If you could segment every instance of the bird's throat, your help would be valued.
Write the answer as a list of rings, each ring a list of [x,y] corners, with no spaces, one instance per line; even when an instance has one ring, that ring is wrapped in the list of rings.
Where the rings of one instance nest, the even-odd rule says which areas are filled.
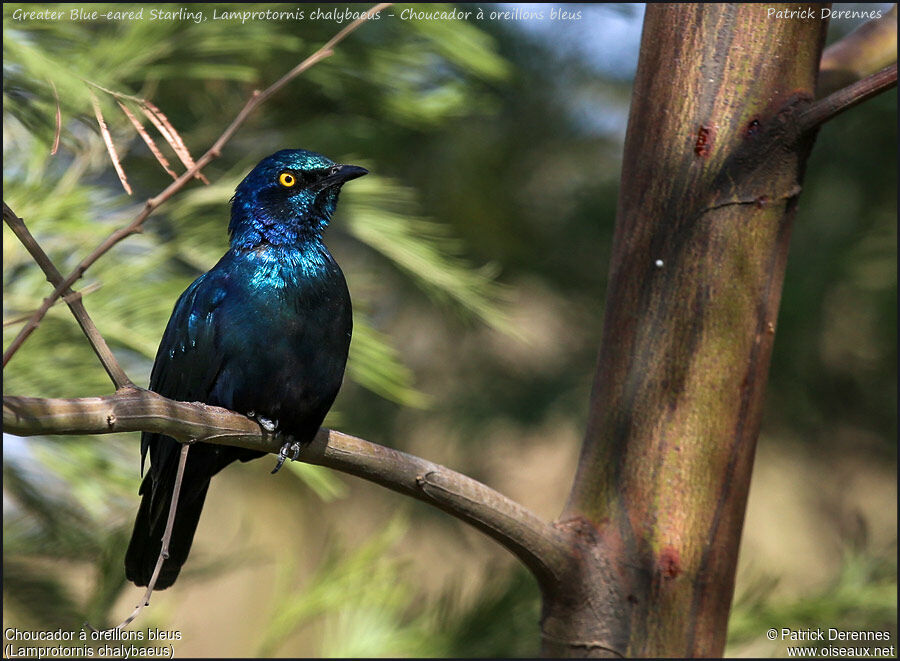
[[[300,246],[274,246],[267,243],[260,243],[252,247],[232,249],[236,258],[246,269],[249,283],[254,289],[281,290],[304,288],[312,285],[333,267],[334,261],[324,244],[320,241],[306,243]]]

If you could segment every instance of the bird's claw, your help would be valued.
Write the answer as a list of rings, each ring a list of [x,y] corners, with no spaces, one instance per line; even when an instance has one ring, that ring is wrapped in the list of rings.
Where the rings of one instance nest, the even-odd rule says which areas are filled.
[[[257,421],[265,430],[269,432],[274,432],[278,425],[277,419],[276,421],[260,416],[261,417],[257,417]]]
[[[252,410],[247,412],[246,416],[255,421],[267,432],[274,432],[279,426],[278,420],[273,420],[257,414],[254,410]]]
[[[289,440],[284,443],[279,452],[277,464],[271,472],[272,475],[278,472],[288,457],[289,452],[292,461],[296,461],[299,456],[301,450],[301,446],[299,442]]]

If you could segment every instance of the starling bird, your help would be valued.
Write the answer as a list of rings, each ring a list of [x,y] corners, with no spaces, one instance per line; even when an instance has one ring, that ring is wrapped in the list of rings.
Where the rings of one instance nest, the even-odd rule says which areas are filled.
[[[351,302],[343,274],[321,238],[334,212],[343,183],[368,173],[362,167],[336,164],[322,155],[304,150],[282,150],[262,160],[239,185],[232,200],[229,250],[210,271],[196,279],[178,299],[158,349],[150,380],[150,390],[175,400],[203,402],[250,415],[268,429],[277,429],[288,438],[278,463],[314,438],[341,385],[352,332]],[[140,587],[148,584],[156,565],[169,512],[181,444],[163,434],[142,433],[142,470],[149,451],[151,466],[140,487],[141,503],[125,559],[126,577]],[[167,560],[163,564],[155,589],[172,586],[188,556],[211,478],[231,462],[264,456],[261,452],[200,442],[192,446],[188,454]]]

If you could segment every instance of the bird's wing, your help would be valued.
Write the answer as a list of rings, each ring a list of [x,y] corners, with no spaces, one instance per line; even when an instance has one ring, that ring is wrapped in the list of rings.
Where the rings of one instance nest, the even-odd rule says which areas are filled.
[[[208,401],[226,357],[220,347],[221,305],[227,290],[227,277],[219,274],[214,270],[196,279],[177,301],[159,347],[150,380],[150,390],[177,401]],[[178,444],[158,434],[144,433],[142,437],[142,473],[148,449],[151,456],[151,469],[157,476],[164,466],[174,458]],[[170,442],[159,442],[163,439]]]
[[[226,269],[213,269],[190,285],[177,302],[161,342],[151,376],[150,389],[178,401],[197,401],[228,406],[227,402],[217,401],[214,389],[229,361],[236,358],[222,347],[222,335],[228,328],[228,306],[224,304],[231,280]],[[142,473],[146,456],[150,455],[150,468],[138,491],[143,497],[125,560],[126,576],[138,585],[147,585],[155,569],[167,523],[182,445],[169,436],[145,432],[142,436]],[[164,589],[173,583],[186,559],[196,530],[211,477],[229,463],[238,459],[244,460],[262,454],[236,448],[201,443],[192,446],[185,467],[176,516],[171,531],[169,555],[160,572],[156,589]]]

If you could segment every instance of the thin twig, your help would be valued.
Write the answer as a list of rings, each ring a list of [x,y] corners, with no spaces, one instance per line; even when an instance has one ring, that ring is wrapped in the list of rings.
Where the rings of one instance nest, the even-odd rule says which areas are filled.
[[[140,232],[144,221],[161,205],[173,196],[198,172],[220,154],[223,147],[256,108],[295,77],[332,54],[334,47],[367,20],[393,3],[380,3],[368,11],[366,15],[350,23],[321,48],[262,92],[255,91],[236,117],[204,155],[197,159],[196,163],[158,194],[146,200],[142,210],[131,223],[113,232],[85,258],[75,268],[54,290],[12,342],[3,355],[4,367],[38,325],[54,302],[83,275],[88,268],[116,244],[131,235]]]
[[[96,88],[112,96],[118,100],[125,99],[129,100],[139,105],[143,104],[146,100],[144,98],[130,95],[110,89],[88,79],[79,77],[82,82],[88,85]]]
[[[385,8],[389,7],[394,3],[380,3],[346,26],[309,58],[298,65],[265,90],[259,94],[257,103],[261,103],[278,91],[292,79],[305,71],[319,61],[333,54],[333,48],[362,24],[379,13]]]
[[[847,86],[812,104],[799,116],[800,129],[805,132],[816,128],[843,112],[876,95],[897,85],[897,62],[869,76]]]
[[[171,501],[159,556],[147,588],[141,601],[127,618],[111,629],[123,629],[138,617],[142,611],[149,603],[164,561],[169,558],[169,547],[177,509],[177,505],[179,497],[188,454],[190,448],[189,444],[182,444]],[[85,627],[94,632],[98,631],[88,623],[85,623]]]
[[[90,91],[91,100],[100,131],[115,170],[125,191],[128,195],[132,195],[132,190],[129,184],[113,142],[112,137],[102,113],[99,103],[93,91]]]
[[[116,388],[133,385],[88,314],[81,299],[81,294],[67,287],[63,292],[65,300],[103,366]],[[58,286],[62,281],[63,277],[32,235],[22,219],[13,212],[4,201],[3,206],[3,219],[11,229],[44,273],[51,284]],[[32,325],[34,316],[27,322]]]
[[[300,459],[358,476],[430,504],[483,531],[516,555],[542,583],[559,581],[570,560],[563,533],[524,507],[472,478],[418,457],[331,430],[322,429],[310,445],[303,449]],[[175,402],[150,391],[124,387],[111,396],[79,399],[47,399],[7,396],[3,400],[3,421],[5,432],[20,435],[74,434],[100,434],[118,432],[145,431],[164,434],[182,442],[193,440],[277,453],[283,444],[283,438],[264,431],[258,423],[238,413],[198,403]]]
[[[82,298],[95,291],[99,290],[102,286],[100,282],[95,282],[79,290],[75,291],[71,294],[63,296],[54,303],[54,306],[62,302],[68,302]],[[19,324],[28,320],[35,311],[31,310],[19,316],[4,320],[2,324],[3,328]]]

